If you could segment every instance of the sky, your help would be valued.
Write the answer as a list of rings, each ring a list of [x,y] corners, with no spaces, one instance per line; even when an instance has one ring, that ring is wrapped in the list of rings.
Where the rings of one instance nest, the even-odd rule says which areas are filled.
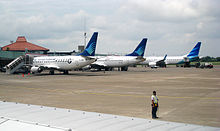
[[[18,36],[25,36],[28,41],[35,44],[48,48],[52,51],[70,51],[77,50],[78,45],[84,45],[84,31],[87,31],[87,43],[94,31],[99,33],[96,53],[110,54],[114,53],[121,54],[129,53],[133,51],[143,38],[148,38],[147,46],[145,52],[145,56],[164,56],[165,54],[172,55],[184,55],[190,52],[197,42],[201,41],[202,45],[200,51],[200,56],[207,56],[220,57],[220,0],[107,0],[35,0],[0,0],[0,47],[10,44],[10,41],[16,41]]]

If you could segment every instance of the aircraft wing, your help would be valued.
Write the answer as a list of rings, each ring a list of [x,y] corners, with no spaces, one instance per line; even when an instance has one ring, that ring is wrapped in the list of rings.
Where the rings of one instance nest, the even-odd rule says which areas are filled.
[[[160,63],[165,61],[167,56],[167,54],[166,54],[163,59],[154,61],[152,62],[156,63]]]
[[[91,66],[93,68],[97,69],[101,69],[107,67],[107,65],[102,62],[94,62],[96,63],[92,63]]]
[[[103,63],[99,63],[101,62],[97,63],[93,63],[92,65],[103,67],[107,67],[107,65]]]
[[[159,66],[160,67],[166,67],[166,65],[165,66],[163,65],[166,64],[165,62],[167,55],[168,54],[166,54],[163,59],[152,61],[154,62],[149,62],[149,66],[152,67],[157,68]]]
[[[103,131],[111,131],[132,130],[136,131],[151,130],[157,131],[174,130],[186,131],[190,130],[207,131],[219,131],[220,129],[219,127],[214,127],[191,124],[173,122],[158,120],[147,119],[134,117],[121,116],[117,115],[107,114],[77,110],[66,109],[62,108],[50,107],[35,105],[26,104],[9,102],[4,102],[0,101],[0,131],[12,131],[16,130],[29,131],[72,131],[92,131],[100,130]]]
[[[39,66],[46,69],[60,69],[60,67],[53,65],[42,65],[44,66]]]

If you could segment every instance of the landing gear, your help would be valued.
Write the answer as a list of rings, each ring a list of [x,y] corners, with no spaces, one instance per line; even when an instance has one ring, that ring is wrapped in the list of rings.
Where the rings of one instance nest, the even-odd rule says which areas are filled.
[[[184,67],[190,67],[190,62],[184,62]]]
[[[190,62],[189,58],[185,57],[184,59],[184,63],[183,67],[185,68],[186,67],[190,67]]]
[[[114,69],[112,67],[109,67],[105,68],[105,71],[112,71]]]
[[[156,66],[164,68],[166,68],[166,63],[163,61],[159,61],[161,62],[157,62],[156,65]]]
[[[125,67],[121,67],[121,71],[128,71],[128,67],[126,65]]]
[[[67,75],[68,74],[69,74],[68,70],[64,70],[64,72],[63,73]]]
[[[52,75],[54,75],[54,70],[50,70],[49,74]]]

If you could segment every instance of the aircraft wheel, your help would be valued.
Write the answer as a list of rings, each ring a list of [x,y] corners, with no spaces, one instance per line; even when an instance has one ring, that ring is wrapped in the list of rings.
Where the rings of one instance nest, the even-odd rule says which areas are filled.
[[[50,70],[49,74],[52,75],[54,75],[54,70]]]
[[[65,69],[64,74],[69,74],[68,70],[66,70]]]
[[[128,67],[121,67],[121,71],[127,71],[128,69]]]

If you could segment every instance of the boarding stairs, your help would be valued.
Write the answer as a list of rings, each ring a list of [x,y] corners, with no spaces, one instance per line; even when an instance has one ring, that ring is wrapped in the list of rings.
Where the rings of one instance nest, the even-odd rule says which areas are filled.
[[[24,66],[32,64],[32,62],[31,57],[30,57],[27,55],[21,55],[23,56],[19,56],[19,57],[15,59],[6,66],[6,74],[11,74],[15,73],[15,71]]]

